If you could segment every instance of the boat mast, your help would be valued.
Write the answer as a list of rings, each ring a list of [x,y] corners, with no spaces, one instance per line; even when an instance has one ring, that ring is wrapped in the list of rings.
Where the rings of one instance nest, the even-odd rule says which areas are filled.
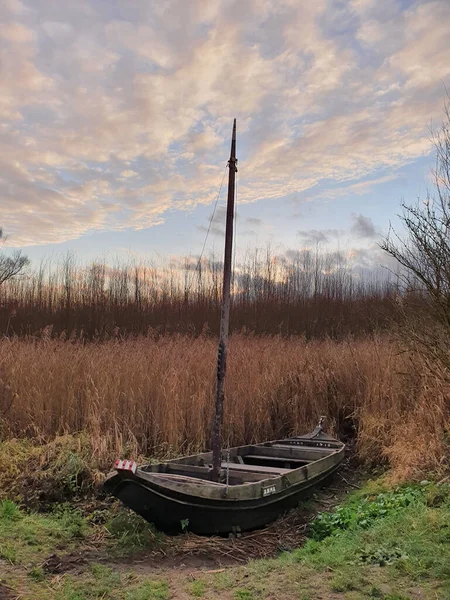
[[[229,325],[230,303],[230,293],[232,258],[233,232],[235,190],[235,175],[237,171],[236,148],[236,119],[234,119],[233,126],[230,158],[228,163],[229,171],[226,225],[222,300],[220,330],[220,337],[218,351],[217,376],[215,403],[215,412],[212,436],[213,464],[211,476],[213,480],[218,481],[221,467],[222,441],[223,405],[224,395],[224,382],[226,369],[227,347]]]

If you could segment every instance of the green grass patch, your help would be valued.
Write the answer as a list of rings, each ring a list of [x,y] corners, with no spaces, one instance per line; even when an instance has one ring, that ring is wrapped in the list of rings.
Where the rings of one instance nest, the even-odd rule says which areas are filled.
[[[213,590],[219,594],[225,591],[233,588],[235,584],[235,579],[232,574],[230,570],[226,570],[226,571],[219,573],[214,574],[211,579],[211,586]]]
[[[207,587],[205,581],[198,579],[193,581],[188,585],[187,590],[190,596],[194,597],[195,598],[202,598],[204,595],[206,591]]]
[[[234,598],[236,600],[255,600],[255,597],[252,591],[245,588],[241,589],[239,589],[235,591]]]
[[[127,593],[124,600],[169,600],[171,594],[168,582],[164,580],[154,582],[152,581],[147,581],[143,583],[137,588]]]
[[[42,566],[36,566],[32,567],[28,574],[30,578],[36,582],[41,582],[45,580],[45,574],[43,569]]]
[[[320,541],[329,536],[334,535],[343,530],[353,530],[361,528],[368,529],[379,519],[402,512],[405,508],[423,504],[424,496],[423,489],[415,486],[405,486],[391,491],[382,492],[375,495],[367,495],[360,498],[356,497],[352,500],[338,507],[331,512],[320,513],[312,523],[310,533],[312,539]]]
[[[312,538],[303,547],[292,554],[293,559],[318,568],[332,567],[337,568],[350,564],[360,567],[364,565],[391,566],[415,580],[430,578],[444,579],[450,577],[450,485],[436,486],[430,484],[420,486],[409,486],[374,496],[365,497],[356,501],[352,499],[327,515],[319,515],[312,526]],[[320,532],[321,542],[317,541],[317,532]],[[325,538],[324,532],[329,532]]]
[[[16,503],[9,499],[5,499],[0,502],[0,522],[6,522],[18,520],[21,516],[21,512],[19,507]]]
[[[129,554],[144,549],[156,548],[164,543],[164,535],[155,529],[153,525],[147,522],[141,517],[130,510],[121,507],[115,514],[108,519],[105,525],[106,529],[111,535],[114,541],[112,549],[119,554]]]
[[[404,486],[375,494],[363,494],[351,495],[347,501],[331,512],[318,515],[311,527],[311,537],[302,548],[281,557],[280,562],[288,568],[294,562],[312,568],[317,572],[331,570],[335,573],[331,586],[331,591],[344,593],[359,589],[367,594],[371,583],[380,578],[387,582],[404,581],[413,586],[420,585],[426,587],[437,584],[439,589],[444,589],[450,580],[450,486],[445,484],[440,486],[424,481],[422,485]],[[374,567],[384,567],[382,571],[374,571]]]
[[[79,539],[83,537],[86,530],[86,523],[79,511],[72,509],[68,506],[59,506],[52,514],[42,515],[22,511],[13,501],[5,500],[0,503],[0,556],[11,563],[27,563],[39,560],[43,561],[47,555],[53,553],[56,548],[61,549],[73,547]]]
[[[133,575],[122,575],[112,568],[102,565],[96,564],[91,566],[90,572],[79,577],[69,576],[65,577],[60,585],[56,583],[53,591],[55,600],[169,600],[171,594],[168,582],[164,580],[156,581],[145,580],[136,582]]]

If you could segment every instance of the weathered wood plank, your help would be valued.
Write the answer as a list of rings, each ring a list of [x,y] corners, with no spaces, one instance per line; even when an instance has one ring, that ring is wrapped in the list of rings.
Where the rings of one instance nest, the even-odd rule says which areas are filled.
[[[322,457],[314,452],[313,454],[309,453],[307,448],[301,448],[297,446],[287,446],[289,445],[282,446],[278,445],[270,446],[263,446],[255,445],[247,447],[246,451],[241,454],[243,456],[250,454],[282,458],[286,458],[296,460],[303,461],[308,463],[317,459]]]
[[[275,444],[271,447],[279,452],[279,456],[284,457],[297,457],[303,460],[309,460],[312,462],[328,456],[336,451],[331,450],[316,448],[301,447],[293,445],[285,444]]]
[[[225,469],[228,467],[230,471],[233,470],[253,472],[267,473],[274,474],[280,474],[289,472],[293,469],[289,469],[278,467],[274,467],[255,465],[222,462],[222,468]]]
[[[244,458],[256,459],[261,460],[265,460],[283,463],[289,462],[290,463],[295,463],[295,468],[302,465],[309,464],[311,461],[291,456],[289,457],[282,457],[274,455],[254,453],[249,453],[244,456]]]

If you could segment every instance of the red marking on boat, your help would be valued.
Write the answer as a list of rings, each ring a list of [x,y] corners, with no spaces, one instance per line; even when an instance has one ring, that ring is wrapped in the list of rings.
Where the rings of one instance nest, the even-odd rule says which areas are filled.
[[[117,459],[115,463],[115,469],[118,471],[130,471],[135,474],[137,467],[137,466],[136,462],[131,460],[127,460]]]

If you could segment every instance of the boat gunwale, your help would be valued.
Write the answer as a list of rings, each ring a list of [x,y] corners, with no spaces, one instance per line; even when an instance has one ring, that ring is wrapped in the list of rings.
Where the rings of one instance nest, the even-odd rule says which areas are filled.
[[[217,498],[209,496],[179,494],[180,490],[174,490],[169,487],[156,485],[153,481],[149,481],[141,478],[134,478],[128,477],[120,482],[123,485],[127,483],[131,483],[145,488],[148,493],[163,497],[169,502],[180,505],[184,505],[201,510],[204,509],[222,511],[247,510],[255,509],[263,505],[268,506],[275,504],[287,498],[307,491],[326,479],[337,471],[341,461],[339,461],[326,470],[322,471],[313,477],[295,483],[269,496],[258,495],[253,497],[241,498],[235,498],[223,497]],[[108,477],[113,478],[118,474],[113,472]],[[196,502],[196,499],[204,503]],[[264,480],[269,482],[274,480]]]
[[[273,498],[274,500],[290,488],[296,488],[300,484],[309,482],[313,485],[317,478],[328,471],[332,472],[341,464],[345,450],[345,444],[336,440],[341,446],[324,456],[280,475],[273,475],[256,481],[230,485],[208,485],[212,482],[201,478],[202,483],[197,483],[195,478],[185,482],[163,480],[158,477],[165,474],[144,470],[147,465],[138,468],[135,474],[128,472],[126,477],[129,481],[138,482],[142,485],[149,484],[159,490],[167,490],[180,496],[179,502],[183,502],[182,498],[199,498],[225,502],[252,501],[260,499],[266,501]],[[153,468],[166,464],[177,464],[175,458],[171,460],[149,465]],[[263,488],[273,487],[277,488],[268,495],[264,495]],[[182,459],[195,458],[209,453],[201,453],[188,456]],[[322,466],[327,462],[331,462],[329,468],[316,468]],[[251,445],[263,447],[270,443]],[[229,450],[237,450],[246,446],[239,446]],[[342,455],[341,460],[335,460]],[[299,447],[293,444],[294,449]],[[314,473],[308,473],[312,469]]]

